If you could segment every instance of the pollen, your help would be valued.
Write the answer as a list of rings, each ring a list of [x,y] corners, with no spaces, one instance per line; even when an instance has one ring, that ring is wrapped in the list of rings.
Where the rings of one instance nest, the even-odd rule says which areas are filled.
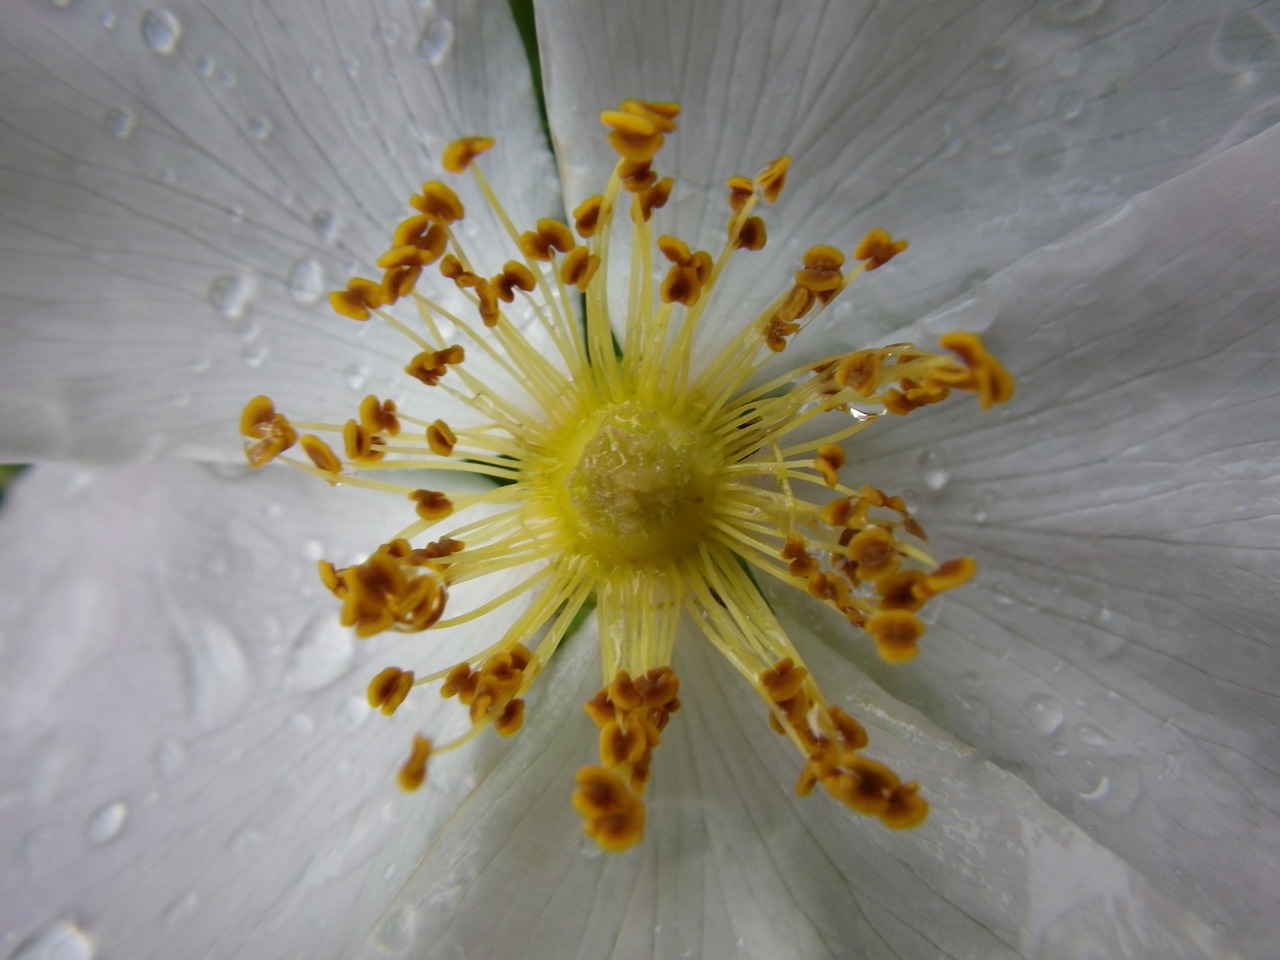
[[[684,201],[659,159],[680,115],[676,104],[629,99],[599,116],[619,160],[597,195],[575,199],[571,219],[516,225],[483,169],[501,145],[486,135],[464,135],[443,149],[438,164],[449,181],[427,180],[388,230],[386,250],[367,252],[377,279],[355,277],[329,297],[336,314],[357,322],[377,321],[405,342],[403,386],[393,397],[366,396],[344,422],[290,420],[264,395],[248,401],[238,426],[252,467],[279,461],[336,486],[360,486],[396,497],[404,519],[363,557],[342,567],[321,560],[320,581],[333,596],[339,622],[373,645],[389,632],[423,637],[413,670],[388,666],[369,680],[367,703],[388,718],[427,687],[458,706],[458,734],[439,739],[416,733],[397,780],[408,791],[424,785],[428,767],[487,731],[513,738],[539,710],[537,679],[562,642],[593,608],[599,637],[600,689],[584,708],[598,747],[564,788],[590,842],[612,853],[643,842],[648,786],[662,775],[660,742],[682,706],[672,656],[677,643],[711,643],[759,706],[761,718],[796,753],[797,793],[815,793],[895,830],[917,826],[929,812],[922,788],[873,756],[867,731],[806,665],[757,585],[767,577],[833,610],[855,644],[896,665],[928,653],[924,606],[976,576],[973,558],[935,559],[904,497],[861,483],[852,451],[862,430],[967,392],[986,410],[1013,397],[1014,380],[974,332],[947,333],[936,350],[905,343],[855,348],[790,367],[782,357],[852,281],[903,254],[908,244],[875,226],[850,248],[853,237],[815,237],[803,253],[770,257],[762,204],[784,203],[791,158],[771,159],[757,175],[729,177],[721,249],[702,250],[661,229],[667,207]],[[741,256],[777,283],[774,299],[745,316],[726,267]],[[503,230],[490,238],[458,227],[477,204],[491,208]],[[463,659],[440,662],[441,635],[481,638]],[[707,317],[731,334],[715,351],[706,341]],[[502,588],[454,589],[485,580]]]

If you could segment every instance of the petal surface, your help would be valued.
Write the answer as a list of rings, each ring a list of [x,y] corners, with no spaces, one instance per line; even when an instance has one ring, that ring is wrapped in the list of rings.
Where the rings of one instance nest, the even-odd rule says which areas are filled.
[[[1232,933],[1245,956],[1272,957],[1280,947],[1272,920],[1280,903],[1280,657],[1275,585],[1280,578],[1280,445],[1274,427],[1280,412],[1280,219],[1279,128],[1273,128],[1003,271],[968,297],[910,332],[923,339],[942,329],[977,329],[1020,381],[1010,404],[985,417],[961,401],[865,433],[850,449],[857,480],[907,494],[941,558],[965,552],[979,559],[978,583],[947,597],[917,662],[894,669],[877,663],[860,642],[847,648],[885,687],[1029,782],[1042,796],[1173,897]]]
[[[487,165],[522,222],[559,208],[558,192],[533,99],[525,56],[505,3],[357,4],[328,2],[113,4],[81,0],[73,3],[23,3],[8,14],[0,48],[0,77],[7,92],[0,113],[3,209],[0,213],[0,269],[5,295],[0,372],[0,460],[67,458],[119,461],[173,454],[211,459],[238,458],[233,422],[247,398],[265,391],[318,417],[335,417],[369,391],[386,392],[407,357],[330,310],[326,296],[355,273],[368,275],[421,181],[439,176],[441,149],[457,136],[493,131],[508,145]],[[469,203],[479,235],[501,237],[496,221]]]
[[[628,96],[681,102],[680,125],[654,166],[678,179],[674,198],[660,216],[661,229],[716,252],[724,239],[727,176],[753,173],[784,152],[794,159],[782,200],[767,213],[770,241],[763,254],[744,255],[732,282],[740,300],[758,307],[783,291],[804,247],[827,242],[849,251],[867,229],[880,225],[911,240],[911,253],[845,295],[843,309],[855,312],[854,339],[878,334],[918,317],[1031,250],[1278,120],[1280,6],[1273,2],[1207,5],[1190,0],[1119,0],[1078,3],[995,0],[939,5],[925,1],[888,4],[759,0],[732,4],[555,0],[537,5],[549,115],[569,205],[595,191],[614,160],[596,116]],[[708,322],[741,324],[744,310],[732,302],[709,314]]]
[[[38,466],[11,489],[0,524],[0,570],[7,587],[0,605],[0,948],[6,956],[79,956],[57,952],[83,942],[102,957],[347,957],[364,938],[443,820],[484,774],[497,738],[481,738],[453,764],[436,766],[422,791],[406,795],[394,783],[415,731],[449,735],[466,727],[465,712],[428,690],[413,694],[391,719],[368,708],[366,683],[387,664],[420,671],[447,667],[482,644],[473,637],[441,631],[428,647],[419,637],[378,637],[358,644],[337,622],[337,604],[315,577],[317,558],[349,563],[397,530],[412,512],[392,497],[326,485],[286,469],[257,476],[172,463],[92,471]]]
[[[934,809],[924,827],[897,834],[850,814],[820,792],[802,799],[793,792],[800,759],[769,730],[760,701],[710,646],[689,632],[676,652],[683,706],[667,726],[655,755],[643,844],[626,854],[603,855],[582,834],[570,801],[574,771],[594,754],[596,731],[580,708],[598,682],[595,649],[584,643],[565,651],[540,712],[532,717],[519,745],[460,809],[388,910],[364,956],[508,956],[516,943],[526,955],[595,958],[677,957],[1060,958],[1157,955],[1183,958],[1219,956],[1220,939],[1207,924],[1168,902],[1127,864],[1093,842],[1009,773],[1000,770],[876,687],[850,663],[801,630],[794,638],[834,699],[867,721],[874,754],[925,780]]]

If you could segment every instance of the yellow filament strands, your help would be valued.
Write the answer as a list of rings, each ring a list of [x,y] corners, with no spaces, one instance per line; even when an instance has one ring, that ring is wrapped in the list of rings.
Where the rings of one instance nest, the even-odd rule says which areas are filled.
[[[434,685],[469,711],[470,728],[445,743],[417,733],[397,777],[407,791],[425,783],[429,759],[456,750],[488,727],[510,737],[524,725],[526,692],[594,595],[603,685],[585,709],[600,731],[599,762],[580,769],[572,799],[588,833],[604,850],[622,851],[641,841],[645,821],[643,796],[662,731],[680,705],[672,659],[679,623],[686,615],[759,694],[772,729],[786,736],[803,757],[796,790],[805,795],[818,785],[839,802],[895,828],[914,826],[928,811],[916,785],[860,753],[869,739],[856,720],[828,703],[753,581],[758,570],[841,613],[891,663],[916,657],[926,627],[916,613],[930,599],[975,575],[969,557],[939,563],[923,548],[924,532],[900,498],[848,481],[844,442],[886,415],[904,415],[959,390],[975,393],[983,409],[1011,398],[1014,381],[974,333],[946,334],[939,353],[900,343],[840,354],[762,380],[759,374],[856,276],[883,266],[907,246],[875,227],[849,253],[821,242],[778,270],[782,291],[697,372],[690,369],[701,318],[717,310],[738,311],[738,295],[721,291],[732,257],[764,249],[768,231],[756,210],[781,198],[791,159],[774,159],[754,178],[730,177],[724,240],[718,252],[698,250],[658,226],[675,184],[653,166],[680,113],[675,104],[628,100],[600,117],[620,158],[600,193],[574,208],[574,227],[548,219],[521,231],[481,167],[494,139],[467,135],[445,148],[442,167],[470,182],[503,229],[482,246],[462,242],[467,203],[445,182],[425,182],[377,262],[382,279],[355,278],[329,298],[336,312],[360,323],[376,317],[407,340],[408,400],[366,397],[347,423],[291,421],[264,395],[249,401],[239,422],[247,459],[255,469],[275,459],[337,485],[361,486],[399,496],[407,523],[362,561],[340,569],[322,560],[319,576],[341,605],[340,619],[361,637],[459,628],[522,602],[507,629],[458,663],[432,663],[430,643],[416,671],[387,666],[365,692],[371,707],[391,716],[416,688]],[[487,477],[498,485],[479,493],[447,489],[459,473]],[[609,284],[621,282],[626,295],[626,317],[610,316]],[[803,430],[831,413],[838,419],[826,431]],[[487,592],[464,584],[492,583],[495,574],[510,578]],[[425,532],[442,524],[448,532],[415,546]],[[407,470],[437,472],[394,482]],[[477,598],[456,610],[459,593]]]

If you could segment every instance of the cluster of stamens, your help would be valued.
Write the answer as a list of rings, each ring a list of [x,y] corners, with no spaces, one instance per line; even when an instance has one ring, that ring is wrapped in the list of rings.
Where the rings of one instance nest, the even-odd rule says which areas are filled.
[[[425,182],[377,262],[380,278],[355,277],[329,298],[336,312],[355,321],[382,320],[413,344],[405,371],[412,383],[469,408],[480,422],[464,427],[408,412],[412,404],[368,395],[346,423],[290,422],[266,396],[250,400],[240,421],[248,461],[257,468],[277,458],[330,482],[380,489],[404,498],[408,523],[360,562],[341,568],[322,560],[320,578],[341,604],[340,621],[363,639],[387,631],[416,633],[462,627],[524,596],[528,601],[492,644],[425,674],[387,666],[366,690],[370,706],[390,716],[420,686],[432,684],[468,709],[468,732],[442,744],[419,732],[398,778],[406,790],[425,783],[429,758],[459,747],[489,725],[506,737],[522,728],[528,690],[559,644],[595,604],[604,686],[585,708],[599,729],[599,761],[580,770],[573,798],[587,834],[606,851],[626,850],[643,835],[653,752],[680,700],[671,659],[680,620],[694,624],[761,696],[773,728],[791,741],[804,760],[796,790],[806,795],[818,784],[847,807],[897,828],[915,826],[928,812],[917,786],[861,753],[869,741],[863,726],[823,696],[747,569],[805,591],[871,637],[881,658],[896,663],[916,657],[925,626],[917,611],[930,599],[969,580],[976,567],[969,557],[937,563],[924,548],[925,534],[900,497],[842,482],[846,440],[886,414],[905,414],[959,391],[975,393],[985,409],[1012,396],[1013,381],[974,334],[949,334],[938,354],[906,343],[842,353],[765,380],[760,374],[858,275],[886,264],[907,244],[873,228],[849,254],[823,243],[806,250],[782,293],[740,328],[701,371],[690,364],[700,319],[713,303],[735,312],[741,304],[721,300],[726,266],[734,256],[764,249],[768,235],[757,206],[779,200],[791,161],[778,157],[757,176],[729,178],[725,241],[719,253],[696,249],[651,225],[676,188],[653,164],[679,113],[676,105],[630,100],[600,116],[620,157],[604,190],[573,209],[573,225],[542,219],[526,232],[516,229],[479,166],[493,139],[467,136],[448,145],[441,164],[450,174],[467,174],[504,229],[507,260],[482,269],[454,229],[467,210],[457,191],[440,181]],[[429,489],[377,478],[385,471],[428,469],[485,476],[496,484],[481,493]],[[457,614],[446,616],[453,587],[505,571],[517,572],[514,585]],[[838,428],[816,439],[790,440],[792,432],[829,413],[842,414]],[[630,231],[631,271],[611,278],[610,246]],[[427,270],[467,307],[453,312],[428,294]],[[467,361],[478,354],[499,367],[506,383],[485,382]],[[611,317],[608,290],[621,281],[629,295],[626,318]],[[448,534],[413,546],[446,519]]]

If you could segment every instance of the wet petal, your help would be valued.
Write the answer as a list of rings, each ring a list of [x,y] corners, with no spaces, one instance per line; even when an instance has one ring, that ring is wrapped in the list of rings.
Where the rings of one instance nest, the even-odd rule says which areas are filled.
[[[505,185],[522,220],[544,215],[559,205],[520,43],[504,5],[430,4],[223,3],[215,14],[199,3],[175,2],[159,7],[124,2],[101,14],[92,3],[29,4],[6,20],[0,162],[6,172],[0,231],[6,308],[0,364],[0,460],[64,457],[121,460],[171,453],[221,459],[239,457],[232,421],[246,399],[269,388],[316,416],[341,415],[366,392],[386,389],[406,359],[389,341],[363,339],[364,328],[333,315],[324,294],[372,265],[421,180],[439,174],[441,149],[453,137],[485,131],[500,134],[512,149],[494,153],[490,175]]]
[[[769,731],[756,694],[738,680],[711,647],[690,635],[676,652],[684,705],[666,726],[650,789],[646,841],[632,853],[604,856],[583,836],[569,802],[575,766],[593,751],[595,731],[579,707],[597,681],[594,652],[584,644],[565,651],[544,709],[531,721],[523,742],[465,804],[388,909],[364,955],[375,957],[397,952],[426,958],[503,955],[517,942],[530,954],[589,957],[898,957],[945,956],[1076,958],[1144,953],[1183,958],[1214,956],[1218,938],[1205,922],[1169,902],[1124,861],[1091,841],[1014,776],[995,767],[866,680],[856,669],[809,636],[797,636],[808,663],[848,709],[867,719],[874,753],[924,777],[934,810],[924,827],[898,834],[856,818],[824,796],[795,797],[796,762],[792,751]]]
[[[627,95],[681,101],[681,125],[656,165],[677,177],[677,189],[665,214],[673,232],[692,243],[721,242],[728,175],[753,173],[782,152],[795,158],[781,202],[769,215],[769,245],[737,277],[742,294],[768,299],[778,293],[787,274],[760,270],[770,251],[789,251],[783,243],[834,243],[848,251],[867,229],[880,224],[911,240],[911,253],[846,296],[854,323],[844,334],[862,338],[915,318],[1043,243],[1276,121],[1280,53],[1272,13],[1262,4],[1206,6],[1193,0],[1024,4],[995,0],[938,7],[933,3],[780,5],[764,0],[734,5],[560,0],[537,6],[549,111],[568,198],[588,195],[612,159],[599,134],[598,111]]]
[[[1020,262],[923,326],[978,328],[1019,379],[1019,393],[1001,412],[980,419],[960,403],[876,433],[850,451],[866,480],[896,489],[914,472],[914,506],[942,554],[970,553],[980,560],[977,583],[948,597],[918,659],[907,669],[885,670],[855,644],[849,649],[886,687],[1027,780],[1045,798],[1170,895],[1236,934],[1249,955],[1270,956],[1278,946],[1273,922],[1280,883],[1280,759],[1276,704],[1280,665],[1274,585],[1280,569],[1276,482],[1280,300],[1277,128],[1132,201],[1114,215]]]
[[[0,925],[13,945],[80,929],[104,957],[344,955],[362,940],[435,831],[489,765],[495,743],[476,743],[462,763],[438,763],[421,792],[404,795],[393,783],[415,730],[465,728],[466,716],[429,691],[414,693],[391,719],[370,710],[364,694],[369,679],[387,664],[448,666],[458,654],[444,633],[427,649],[418,638],[356,644],[314,572],[318,555],[347,563],[402,525],[407,508],[384,496],[339,489],[282,469],[246,482],[247,469],[224,472],[172,465],[92,471],[39,466],[11,491],[0,528],[0,571],[7,586],[0,610]]]

